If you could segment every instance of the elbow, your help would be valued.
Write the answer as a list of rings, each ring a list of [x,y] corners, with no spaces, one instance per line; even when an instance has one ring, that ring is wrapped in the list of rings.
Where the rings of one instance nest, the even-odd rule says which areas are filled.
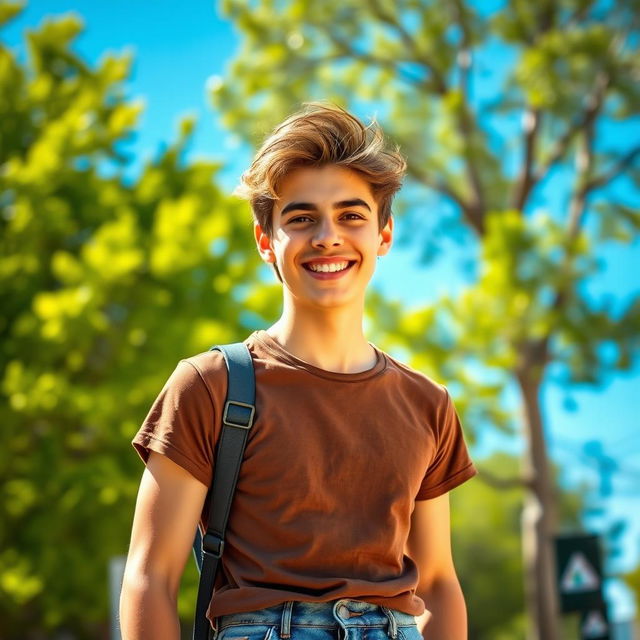
[[[145,554],[138,554],[130,552],[125,567],[123,577],[122,592],[141,593],[148,591],[153,591],[157,593],[164,593],[167,598],[177,601],[180,581],[180,572],[156,558],[151,558]]]
[[[150,637],[150,629],[155,627],[169,629],[177,625],[177,593],[169,589],[166,581],[155,576],[130,570],[124,575],[119,602],[119,619],[121,632],[124,639],[136,639],[144,637]]]
[[[438,568],[431,568],[431,570],[420,570],[419,575],[419,580],[416,589],[416,594],[432,592],[439,589],[442,585],[459,584],[457,574],[453,562]]]
[[[147,610],[151,604],[161,602],[166,606],[173,606],[177,607],[178,587],[171,584],[169,580],[163,575],[154,573],[128,566],[124,575],[120,594],[119,611],[122,619],[137,611]]]
[[[424,601],[427,608],[431,608],[431,604],[439,601],[443,598],[458,598],[462,597],[462,592],[459,580],[454,569],[450,571],[427,576],[420,581],[416,589],[416,594]]]

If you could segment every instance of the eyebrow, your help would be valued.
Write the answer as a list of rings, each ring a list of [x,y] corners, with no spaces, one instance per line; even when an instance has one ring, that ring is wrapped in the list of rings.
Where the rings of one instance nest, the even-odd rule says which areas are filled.
[[[291,202],[284,207],[281,212],[281,216],[292,211],[317,211],[317,207],[314,203],[300,202]],[[332,207],[334,210],[360,206],[365,208],[371,212],[371,207],[363,200],[359,198],[354,198],[333,203]]]

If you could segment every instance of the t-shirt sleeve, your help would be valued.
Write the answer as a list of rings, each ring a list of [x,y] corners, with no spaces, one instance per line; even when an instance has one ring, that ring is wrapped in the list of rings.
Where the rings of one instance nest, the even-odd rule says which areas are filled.
[[[164,455],[189,472],[198,480],[207,486],[211,484],[213,469],[213,452],[215,448],[215,439],[216,411],[211,393],[198,368],[193,363],[182,359],[177,365],[152,405],[149,412],[132,441],[133,446],[146,465],[151,451]]]
[[[415,500],[432,499],[446,493],[476,475],[477,471],[470,457],[464,438],[461,424],[453,403],[447,390],[445,388],[445,400],[443,406],[437,410],[434,428],[436,436],[436,452],[427,470]]]

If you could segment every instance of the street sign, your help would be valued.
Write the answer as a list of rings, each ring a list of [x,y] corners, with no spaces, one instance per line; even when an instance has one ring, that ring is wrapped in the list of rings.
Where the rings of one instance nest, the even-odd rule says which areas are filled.
[[[581,535],[579,536],[565,536],[556,538],[556,557],[558,590],[560,597],[560,607],[562,612],[583,611],[600,608],[602,601],[602,574],[599,543],[599,538],[594,535]]]
[[[606,607],[603,604],[601,607],[588,610],[584,612],[581,617],[580,626],[581,640],[610,640],[610,634],[609,623],[607,617]]]
[[[570,555],[566,568],[561,576],[561,590],[565,593],[582,593],[586,591],[592,591],[600,589],[600,578],[595,569],[583,553],[579,551],[576,551]]]

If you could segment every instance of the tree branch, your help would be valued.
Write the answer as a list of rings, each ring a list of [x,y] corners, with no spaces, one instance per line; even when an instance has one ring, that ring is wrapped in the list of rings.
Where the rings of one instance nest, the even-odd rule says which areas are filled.
[[[534,175],[534,167],[535,155],[542,117],[541,111],[528,105],[525,111],[523,124],[524,134],[524,163],[519,176],[516,181],[516,186],[513,199],[513,207],[518,210],[523,211],[530,193],[537,181]],[[540,4],[540,13],[538,21],[538,32],[534,35],[538,38],[548,32],[554,25],[556,21],[555,7],[553,1]]]
[[[468,103],[469,97],[469,79],[472,62],[471,39],[468,26],[464,14],[464,8],[459,0],[455,0],[454,6],[457,19],[463,35],[462,42],[457,58],[457,62],[460,71],[459,84],[460,93],[462,94],[464,103]]]
[[[433,62],[426,57],[419,49],[416,42],[411,35],[400,22],[384,10],[379,0],[371,0],[370,5],[375,15],[384,23],[398,33],[402,41],[409,51],[413,53],[414,59],[412,60],[423,65],[431,74],[432,86],[426,85],[440,95],[446,94],[447,90],[447,85],[444,78]]]
[[[340,57],[348,57],[365,62],[372,65],[389,69],[411,84],[418,85],[425,85],[425,79],[411,75],[401,68],[397,60],[393,60],[379,57],[367,52],[358,51],[350,43],[338,36],[335,32],[331,31],[329,35],[334,44],[341,52]]]
[[[592,7],[593,3],[587,4],[586,2],[583,6],[579,6],[569,18],[566,24],[566,29],[571,29],[577,26],[584,20]]]
[[[524,141],[525,157],[521,172],[516,182],[516,187],[513,199],[513,208],[522,211],[525,207],[526,202],[529,195],[536,182],[533,173],[533,164],[535,156],[536,146],[538,136],[540,128],[541,115],[540,111],[529,107],[524,115]]]
[[[609,81],[609,76],[600,72],[596,78],[594,91],[590,97],[587,106],[587,115],[583,129],[583,144],[576,154],[576,170],[577,174],[575,191],[570,203],[569,211],[568,234],[570,238],[575,238],[579,231],[585,211],[587,196],[590,190],[589,183],[592,171],[594,158],[594,143],[595,121],[602,106],[604,97]]]
[[[636,158],[640,156],[640,145],[627,152],[609,171],[608,171],[589,180],[585,186],[586,191],[591,191],[597,188],[603,187],[617,177],[625,172],[625,170],[631,166]]]
[[[579,131],[584,127],[587,115],[584,111],[580,117],[573,121],[561,136],[557,140],[552,152],[547,161],[535,173],[533,180],[535,184],[544,179],[553,166],[564,157],[570,144]]]
[[[567,235],[570,240],[574,240],[578,236],[585,213],[587,197],[591,189],[590,175],[593,167],[595,122],[603,103],[610,79],[608,75],[601,72],[596,76],[594,89],[587,102],[587,106],[583,115],[583,125],[579,128],[583,133],[583,145],[576,155],[576,170],[577,174],[575,190],[570,203],[567,230]],[[551,332],[541,338],[529,341],[521,347],[525,356],[521,365],[523,371],[535,366],[542,368],[549,362],[549,347]],[[569,287],[557,290],[550,308],[557,312],[561,311],[571,294]],[[564,256],[560,269],[566,271],[574,257],[569,249]],[[630,164],[640,149],[634,149],[622,159],[618,165]]]
[[[477,216],[475,211],[471,205],[458,193],[449,185],[442,181],[436,179],[423,170],[409,162],[407,171],[409,175],[423,184],[449,198],[459,206],[468,222],[480,236],[483,232],[483,222],[482,218]]]
[[[609,83],[609,76],[599,72],[596,78],[593,90],[587,100],[585,108],[578,118],[569,126],[558,140],[549,158],[545,164],[538,169],[533,180],[533,186],[546,177],[546,176],[553,166],[565,156],[569,146],[578,133],[588,127],[594,122],[597,115],[601,108],[605,93]]]
[[[472,145],[474,135],[477,130],[475,120],[471,114],[468,95],[465,84],[469,66],[461,69],[461,81],[463,85],[461,92],[462,103],[456,111],[457,129],[463,141],[465,165],[473,194],[473,201],[470,205],[472,212],[471,219],[475,222],[474,227],[481,235],[484,231],[484,216],[486,212],[486,204],[482,182],[477,164],[477,160]],[[462,32],[462,42],[461,49],[465,54],[458,60],[465,65],[469,65],[471,60],[471,38],[467,24],[464,18],[464,9],[460,0],[456,0],[454,7],[455,18]]]
[[[386,12],[379,1],[380,0],[370,0],[370,6],[374,14],[385,24],[390,27],[398,33],[406,47],[415,54],[417,58],[420,58],[420,54],[416,43],[409,32],[405,28],[405,27],[392,16]]]

